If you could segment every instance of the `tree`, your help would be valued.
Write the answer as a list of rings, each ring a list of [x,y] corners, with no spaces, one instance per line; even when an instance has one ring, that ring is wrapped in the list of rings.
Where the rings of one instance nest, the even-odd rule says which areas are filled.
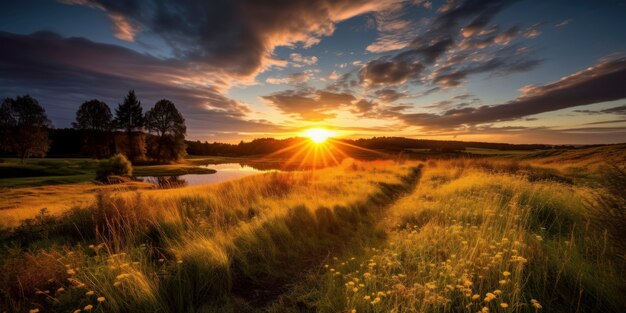
[[[117,128],[125,131],[127,136],[127,155],[131,161],[134,161],[137,156],[143,155],[141,140],[145,140],[143,134],[133,134],[134,131],[141,131],[144,122],[141,104],[135,94],[134,90],[130,90],[122,103],[118,105],[118,107],[115,111],[116,115],[115,124]]]
[[[19,96],[14,99],[10,98],[5,99],[0,107],[0,128],[2,148],[16,153],[23,163],[25,158],[32,156],[45,156],[49,148],[50,144],[48,136],[48,129],[52,126],[43,107],[39,104],[37,100],[28,95],[23,96]]]
[[[97,157],[103,157],[108,156],[112,153],[110,148],[111,140],[111,136],[110,132],[113,126],[112,115],[108,106],[104,102],[95,99],[84,102],[76,113],[76,121],[72,123],[73,127],[81,131],[83,139],[83,152]]]
[[[150,155],[158,161],[173,160],[179,159],[185,155],[186,146],[184,141],[186,132],[185,120],[180,112],[178,111],[173,102],[166,99],[162,99],[156,103],[154,107],[147,112],[145,116],[145,126],[148,131],[156,135],[156,145],[151,145],[152,149],[149,150]]]

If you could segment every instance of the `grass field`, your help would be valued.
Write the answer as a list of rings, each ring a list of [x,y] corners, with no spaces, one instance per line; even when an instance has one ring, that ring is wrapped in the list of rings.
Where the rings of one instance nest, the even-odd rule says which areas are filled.
[[[626,258],[625,163],[613,162],[613,168],[601,162],[609,156],[618,160],[625,155],[622,145],[590,151],[562,152],[545,155],[521,154],[512,159],[496,157],[417,161],[358,161],[346,159],[339,166],[316,170],[262,174],[220,184],[163,190],[146,190],[139,187],[91,192],[94,200],[50,213],[44,213],[0,230],[0,311],[14,312],[218,312],[624,312],[626,308]],[[75,193],[78,200],[87,196]]]
[[[0,164],[0,176],[4,178],[0,182],[0,188],[5,187],[31,187],[75,183],[89,182],[95,180],[95,174],[99,161],[94,159],[73,159],[69,158],[51,159],[28,159],[22,164],[19,159],[11,158],[4,158]],[[232,162],[232,160],[240,160],[236,158],[212,157],[210,158],[191,158],[181,163],[162,165],[142,165],[134,166],[134,176],[141,176],[170,175],[198,174],[213,173],[212,169],[199,167],[198,165]]]

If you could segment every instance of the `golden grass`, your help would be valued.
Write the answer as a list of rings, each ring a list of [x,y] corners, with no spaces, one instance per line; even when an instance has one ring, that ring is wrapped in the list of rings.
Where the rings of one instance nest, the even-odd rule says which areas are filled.
[[[100,195],[97,201],[84,208],[70,210],[57,219],[44,216],[15,230],[19,237],[7,237],[26,248],[5,249],[0,255],[0,293],[4,304],[17,311],[35,309],[72,312],[76,309],[106,312],[476,312],[621,312],[626,306],[621,291],[625,290],[626,257],[598,222],[599,211],[594,196],[599,190],[573,183],[551,172],[536,174],[535,169],[507,161],[489,160],[429,161],[422,167],[419,163],[383,161],[363,162],[348,160],[339,166],[313,171],[262,174],[216,185]],[[28,280],[28,287],[15,283]]]
[[[89,182],[83,183],[67,184],[19,188],[0,188],[0,225],[11,226],[15,226],[25,219],[34,217],[38,214],[40,209],[46,208],[52,214],[57,215],[62,213],[73,207],[84,207],[93,204],[95,199],[95,195],[100,192],[119,192],[131,190],[139,190],[151,188],[151,184],[139,182],[128,182],[123,184],[113,185],[99,185]]]

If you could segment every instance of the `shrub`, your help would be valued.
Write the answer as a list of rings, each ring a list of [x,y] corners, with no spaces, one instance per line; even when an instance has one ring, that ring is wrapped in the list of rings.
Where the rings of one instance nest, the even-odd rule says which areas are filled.
[[[120,154],[115,155],[107,160],[100,162],[96,172],[96,180],[104,182],[108,182],[109,176],[132,176],[132,165],[128,159],[124,155]]]

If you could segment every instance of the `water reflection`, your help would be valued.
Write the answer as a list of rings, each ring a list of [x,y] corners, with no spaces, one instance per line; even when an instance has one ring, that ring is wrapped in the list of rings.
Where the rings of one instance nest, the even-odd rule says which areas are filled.
[[[142,181],[154,184],[157,188],[172,188],[217,183],[231,180],[243,177],[266,172],[277,171],[277,166],[273,167],[268,165],[261,167],[254,167],[250,165],[237,163],[225,163],[221,164],[209,164],[201,167],[205,167],[216,170],[216,173],[210,174],[190,174],[175,176],[149,176],[135,177]]]
[[[181,175],[179,176],[157,176],[137,177],[142,181],[150,183],[160,188],[174,188],[188,186],[188,181],[183,178],[188,175]]]

